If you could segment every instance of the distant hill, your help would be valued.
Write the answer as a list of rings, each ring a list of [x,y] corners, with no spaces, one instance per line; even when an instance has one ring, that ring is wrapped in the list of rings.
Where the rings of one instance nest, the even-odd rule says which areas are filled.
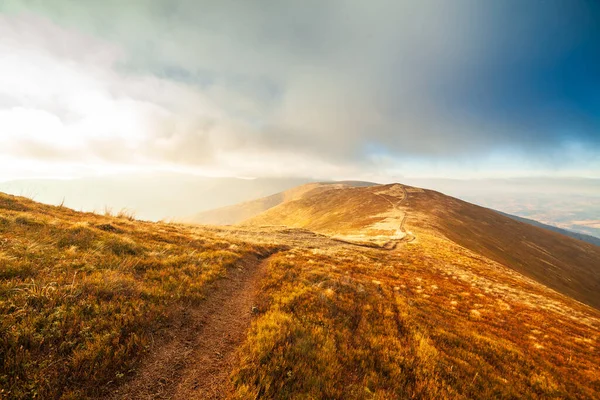
[[[358,181],[344,181],[340,182],[328,182],[310,183],[303,185],[265,197],[248,201],[241,203],[202,212],[188,219],[187,222],[202,224],[223,225],[229,225],[238,223],[257,215],[280,204],[299,199],[310,193],[311,194],[321,193],[330,190],[348,187],[366,187],[376,185],[375,183]]]
[[[525,177],[506,179],[403,179],[403,182],[410,185],[432,189],[457,198],[485,207],[552,225],[558,226],[564,229],[600,238],[600,179],[588,178],[560,177]]]
[[[508,217],[518,221],[542,228],[557,232],[570,237],[590,243],[595,245],[600,246],[600,238],[593,236],[571,231],[564,229],[551,225],[546,224],[530,219],[513,215],[499,211],[495,210],[497,212]]]
[[[284,202],[242,222],[241,225],[255,226],[282,225],[306,229],[330,235],[343,235],[349,239],[364,241],[372,237],[380,243],[382,237],[400,240],[404,238],[403,231],[423,230],[443,235],[458,244],[494,260],[569,296],[596,307],[600,307],[600,247],[573,238],[559,233],[520,222],[489,209],[432,191],[396,184],[353,188],[345,187],[319,192],[308,191],[293,200]],[[405,223],[404,229],[399,229]]]

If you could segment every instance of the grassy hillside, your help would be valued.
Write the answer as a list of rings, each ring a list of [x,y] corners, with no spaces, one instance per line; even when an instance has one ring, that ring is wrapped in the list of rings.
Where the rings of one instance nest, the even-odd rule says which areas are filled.
[[[407,398],[450,399],[472,398],[587,399],[600,397],[600,313],[486,258],[434,234],[418,230],[418,241],[401,245],[394,252],[332,242],[321,236],[310,236],[300,231],[293,247],[271,258],[259,305],[259,317],[254,321],[233,376],[239,399],[269,398],[276,399],[304,398],[389,399]],[[286,240],[294,231],[283,231],[276,240]]]
[[[0,399],[165,398],[303,399],[308,398],[385,399],[411,398],[450,399],[471,398],[600,399],[600,312],[517,272],[516,268],[485,254],[491,235],[504,244],[499,228],[471,232],[494,221],[466,206],[448,222],[457,200],[412,188],[391,186],[323,191],[308,202],[295,200],[283,204],[311,204],[318,219],[304,218],[323,232],[272,226],[199,227],[136,221],[124,214],[116,217],[81,213],[0,194]],[[393,250],[366,247],[334,239],[334,223],[349,232],[372,232],[373,227],[403,217],[416,240],[399,242]],[[256,284],[257,294],[248,292],[234,277],[264,267]],[[213,292],[224,281],[245,292]],[[453,238],[443,230],[452,222],[455,235],[464,234],[467,238]],[[232,321],[237,309],[243,307],[247,317]],[[211,396],[201,392],[208,378]],[[467,217],[474,227],[460,227]],[[483,250],[471,244],[471,233]],[[327,206],[332,217],[325,212],[315,210]],[[186,333],[174,339],[174,331]]]
[[[600,238],[593,236],[565,229],[560,228],[556,226],[546,224],[527,218],[525,218],[497,211],[499,213],[515,220],[522,222],[545,229],[557,232],[564,235],[580,240],[593,244],[600,247]]]
[[[133,221],[125,215],[114,217],[78,213],[65,208],[46,206],[21,198],[0,194],[0,398],[21,399],[82,398],[99,394],[109,382],[117,382],[129,373],[165,327],[187,307],[200,301],[207,286],[215,280],[228,274],[228,269],[237,264],[250,261],[269,252],[268,246],[249,245],[235,240],[223,240],[199,229],[173,225]]]
[[[262,226],[267,225],[283,225],[308,229],[331,234],[357,231],[383,219],[380,215],[390,208],[389,202],[383,197],[372,195],[375,190],[371,188],[362,188],[350,190],[346,188],[335,188],[327,191],[318,193],[310,192],[292,201],[286,202],[242,223],[244,225]]]
[[[300,199],[310,194],[316,194],[335,189],[366,186],[371,186],[375,184],[369,182],[351,181],[346,182],[334,182],[312,183],[303,185],[278,193],[262,198],[199,213],[190,219],[189,222],[201,224],[222,225],[229,225],[236,224],[256,216],[268,210],[281,204]]]
[[[410,194],[407,225],[438,231],[454,242],[505,265],[558,291],[600,309],[600,247],[548,230],[517,221],[486,208],[481,207],[431,191]]]
[[[328,234],[342,233],[367,237],[381,234],[392,235],[395,227],[399,226],[405,216],[406,230],[421,228],[444,236],[461,245],[528,276],[552,288],[600,309],[600,247],[554,232],[517,221],[493,211],[433,191],[404,187],[405,191],[398,189],[402,185],[382,185],[371,187],[333,190],[315,195],[310,193],[297,200],[282,204],[242,223],[253,226],[272,225],[282,225],[304,228]]]

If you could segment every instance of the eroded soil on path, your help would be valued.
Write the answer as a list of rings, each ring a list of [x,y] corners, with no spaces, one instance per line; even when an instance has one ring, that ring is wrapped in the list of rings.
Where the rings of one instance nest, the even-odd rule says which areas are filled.
[[[167,337],[141,366],[137,374],[128,382],[114,391],[107,399],[113,400],[130,399],[225,399],[233,390],[229,377],[236,360],[236,351],[244,340],[252,318],[252,308],[260,286],[260,282],[266,271],[268,259],[257,260],[232,268],[227,277],[216,282],[206,295],[206,300],[197,306],[180,310],[180,316]]]

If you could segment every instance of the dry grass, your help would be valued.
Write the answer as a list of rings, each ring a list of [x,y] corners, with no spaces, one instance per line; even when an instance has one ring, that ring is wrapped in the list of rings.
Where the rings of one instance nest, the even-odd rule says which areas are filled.
[[[367,182],[324,182],[322,183],[311,183],[303,185],[269,196],[229,206],[202,212],[191,218],[190,222],[202,224],[225,225],[229,225],[236,224],[249,219],[279,205],[306,197],[306,196],[320,194],[330,190],[355,187],[358,186],[368,186],[373,185]]]
[[[387,240],[396,241],[401,240],[405,230],[399,229],[402,221],[408,226],[406,238],[412,241],[411,228],[419,228],[441,235],[479,254],[496,261],[538,281],[560,292],[600,309],[600,271],[598,267],[600,258],[600,247],[547,230],[522,223],[490,210],[432,191],[392,184],[367,187],[345,188],[318,193],[308,192],[298,199],[283,203],[243,223],[252,226],[280,225],[308,229],[329,235],[335,235],[346,241],[381,244]],[[405,200],[404,189],[409,193]]]
[[[43,206],[28,200],[0,194],[0,398],[23,399],[83,398],[100,394],[109,383],[113,385],[126,378],[146,351],[150,350],[154,337],[160,337],[162,328],[168,325],[178,305],[198,304],[209,283],[228,274],[228,269],[243,260],[268,252],[268,248],[232,240],[223,240],[199,229],[181,226],[134,221],[131,213],[124,211],[114,217],[77,213],[63,207]]]
[[[363,233],[374,225],[386,220],[391,207],[390,200],[402,200],[392,197],[388,198],[376,192],[382,190],[378,187],[362,187],[360,188],[336,188],[324,191],[312,191],[305,193],[303,197],[278,205],[255,217],[243,222],[242,224],[253,226],[282,225],[308,229],[318,232],[330,234],[354,234]],[[394,232],[400,224],[399,218],[397,226],[389,231]]]
[[[592,306],[600,310],[600,247],[551,231],[513,220],[486,208],[481,207],[431,191],[410,194],[410,204],[407,224],[440,233],[454,242],[488,258],[492,259],[540,282],[560,292]]]
[[[260,318],[254,324],[242,352],[242,362],[233,375],[239,399],[269,398],[286,399],[306,398],[383,399],[412,398],[444,399],[467,398],[572,398],[587,399],[600,397],[600,313],[548,289],[494,262],[481,257],[442,238],[420,231],[418,243],[406,245],[394,252],[346,246],[321,246],[313,249],[297,247],[272,258],[264,287]]]
[[[215,228],[141,222],[123,218],[76,213],[68,209],[44,206],[22,199],[0,195],[0,391],[6,398],[86,398],[101,395],[127,379],[145,353],[156,350],[151,343],[163,337],[175,310],[199,304],[212,281],[227,274],[232,266],[280,250],[269,259],[254,319],[231,376],[237,399],[303,399],[390,399],[405,398],[450,399],[463,398],[600,399],[600,313],[474,251],[453,243],[434,225],[435,219],[422,219],[419,224],[408,225],[418,240],[399,244],[393,252],[345,243],[303,229],[238,227]],[[416,197],[428,192],[410,192],[412,208]]]

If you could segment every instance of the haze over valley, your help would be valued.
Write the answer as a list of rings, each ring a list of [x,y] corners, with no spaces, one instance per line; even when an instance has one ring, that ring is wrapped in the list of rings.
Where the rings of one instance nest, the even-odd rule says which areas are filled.
[[[331,179],[305,178],[222,178],[168,173],[158,174],[141,174],[65,179],[25,179],[0,182],[0,191],[30,198],[48,204],[61,204],[77,210],[102,212],[109,210],[116,212],[124,209],[135,214],[138,218],[151,221],[166,220],[189,221],[197,213],[277,193],[305,183],[327,181]],[[594,236],[600,239],[600,180],[581,178],[526,178],[465,180],[461,179],[422,178],[399,177],[397,181],[439,191],[476,204],[571,231]]]

